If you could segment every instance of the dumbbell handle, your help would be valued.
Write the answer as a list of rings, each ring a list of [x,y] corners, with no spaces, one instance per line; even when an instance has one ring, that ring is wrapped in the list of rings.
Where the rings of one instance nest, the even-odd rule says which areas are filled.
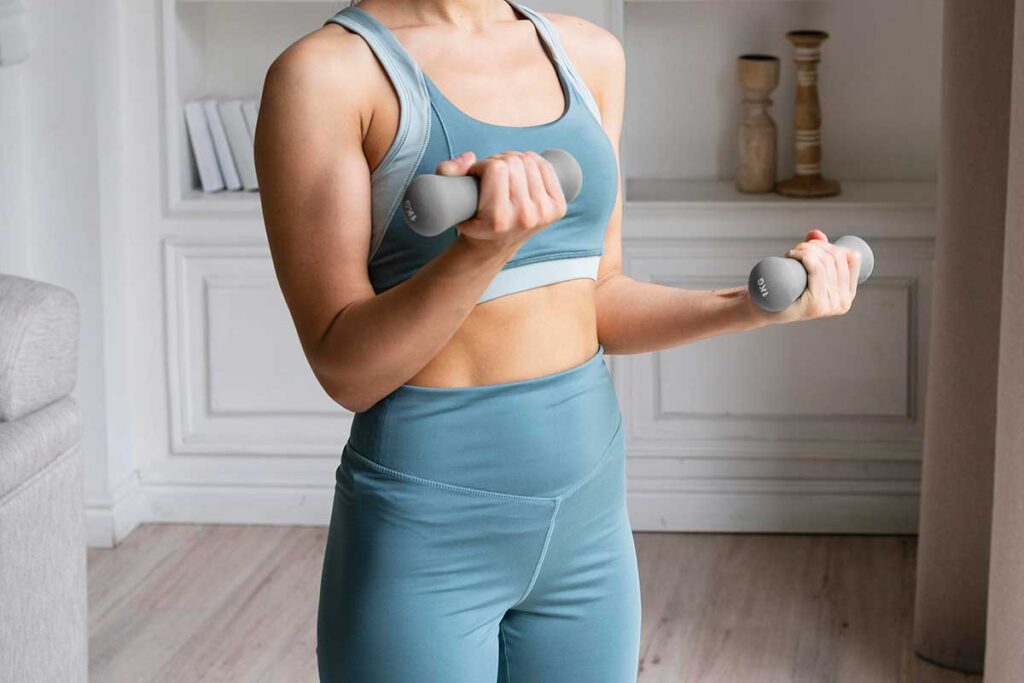
[[[444,232],[453,226],[471,218],[477,213],[480,181],[478,176],[446,176],[431,174],[420,174],[410,183],[403,200],[402,209],[407,225],[415,232],[426,237],[432,237]],[[582,174],[579,164],[573,156],[564,150],[553,149],[542,152],[542,156],[553,165],[567,203],[578,195],[582,185]]]
[[[796,258],[771,256],[759,261],[751,271],[748,280],[748,287],[752,300],[767,312],[779,312],[787,308],[800,298],[807,286],[807,273],[801,262]],[[835,245],[859,252],[861,256],[861,264],[858,280],[858,284],[868,279],[874,267],[874,255],[869,245],[859,237],[848,235],[833,241]]]

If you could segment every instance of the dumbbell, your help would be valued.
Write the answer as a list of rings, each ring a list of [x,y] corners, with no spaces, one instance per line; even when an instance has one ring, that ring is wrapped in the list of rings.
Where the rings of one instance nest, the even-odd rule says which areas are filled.
[[[431,237],[441,234],[451,227],[473,217],[477,213],[479,195],[480,179],[476,176],[445,176],[433,174],[420,174],[410,184],[401,203],[407,225],[415,232],[425,237]],[[552,165],[560,183],[566,202],[572,201],[578,194],[582,186],[582,172],[579,164],[570,153],[559,149],[550,149],[539,154]]]
[[[764,310],[770,312],[779,312],[787,308],[800,298],[807,286],[807,273],[801,261],[795,258],[771,256],[760,261],[751,270],[748,281],[748,287],[752,300]],[[870,276],[874,266],[874,255],[869,245],[862,239],[853,235],[846,235],[835,240],[833,244],[859,252],[861,256],[861,263],[858,280],[858,284],[863,283]]]

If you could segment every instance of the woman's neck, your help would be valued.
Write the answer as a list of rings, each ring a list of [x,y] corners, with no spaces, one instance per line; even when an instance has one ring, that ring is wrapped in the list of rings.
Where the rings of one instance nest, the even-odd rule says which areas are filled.
[[[470,31],[479,30],[490,22],[514,19],[515,16],[506,0],[386,0],[386,4],[403,5],[406,10],[402,13],[405,17],[412,18],[418,23],[424,25],[446,23]],[[381,2],[373,2],[375,6]]]

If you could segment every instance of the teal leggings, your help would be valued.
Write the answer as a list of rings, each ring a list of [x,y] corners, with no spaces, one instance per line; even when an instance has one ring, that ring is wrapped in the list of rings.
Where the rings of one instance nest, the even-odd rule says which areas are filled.
[[[321,581],[317,645],[320,679],[325,683],[636,683],[640,636],[640,592],[635,551],[626,505],[624,434],[617,400],[601,348],[582,365],[541,377],[500,384],[450,388],[403,385],[368,410],[357,414],[341,459]]]

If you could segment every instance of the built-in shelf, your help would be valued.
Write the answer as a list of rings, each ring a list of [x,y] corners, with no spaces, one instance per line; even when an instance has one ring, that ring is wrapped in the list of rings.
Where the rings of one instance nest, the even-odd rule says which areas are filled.
[[[842,181],[842,193],[834,197],[814,199],[797,199],[770,193],[748,194],[737,191],[732,180],[626,179],[626,204],[631,208],[677,209],[684,211],[703,209],[756,210],[798,210],[802,208],[848,210],[855,209],[929,209],[935,206],[935,181]],[[222,213],[230,215],[261,212],[259,194],[255,192],[220,192],[207,194],[197,190],[187,190],[174,208],[187,213]]]
[[[190,214],[225,214],[230,215],[247,214],[257,214],[261,212],[261,206],[258,192],[244,191],[224,191],[212,193],[206,193],[196,189],[183,190],[181,198],[177,200],[172,199],[171,205],[172,211]]]
[[[884,32],[847,5],[826,0],[743,0],[695,0],[608,0],[629,29],[620,35],[631,61],[629,103],[621,142],[626,206],[643,214],[648,210],[670,217],[677,211],[694,216],[707,211],[713,223],[717,212],[745,221],[762,209],[781,217],[791,210],[807,217],[810,208],[832,214],[859,210],[932,209],[935,195],[934,181],[852,181],[843,177],[927,177],[934,173],[934,130],[931,41],[915,59],[902,59],[903,30],[919,20],[914,8],[890,6],[878,0],[872,6],[888,18]],[[349,0],[164,0],[163,47],[167,205],[171,213],[191,218],[248,218],[261,214],[258,192],[200,192],[182,114],[183,103],[199,97],[256,95],[269,62],[291,41],[323,23],[334,9],[344,8]],[[792,168],[792,81],[791,46],[783,39],[787,28],[806,23],[832,30],[822,99],[826,110],[825,167],[842,182],[842,194],[831,198],[797,199],[771,194],[738,193],[730,179],[664,179],[655,176],[700,177],[728,176],[735,172],[735,130],[739,97],[734,74],[735,55],[748,50],[775,52],[786,59],[772,112],[779,127],[779,169]],[[937,11],[929,11],[921,35],[936,35]],[[867,55],[858,37],[870,35],[879,44]],[[905,116],[902,95],[911,91],[914,104]]]
[[[841,193],[837,196],[812,199],[798,199],[771,193],[742,193],[736,189],[733,181],[728,179],[695,180],[634,178],[626,180],[626,200],[630,205],[651,204],[676,204],[709,208],[720,207],[778,208],[782,209],[803,206],[827,207],[832,206],[848,209],[855,205],[867,207],[915,207],[926,208],[935,204],[935,181],[841,181]]]
[[[842,193],[834,197],[807,199],[786,197],[772,193],[746,194],[736,190],[732,180],[627,179],[623,226],[623,240],[636,244],[652,244],[666,240],[702,240],[751,242],[755,240],[792,240],[814,227],[823,230],[830,239],[852,233],[870,240],[930,240],[934,232],[935,200],[935,181],[867,181],[841,180]]]

